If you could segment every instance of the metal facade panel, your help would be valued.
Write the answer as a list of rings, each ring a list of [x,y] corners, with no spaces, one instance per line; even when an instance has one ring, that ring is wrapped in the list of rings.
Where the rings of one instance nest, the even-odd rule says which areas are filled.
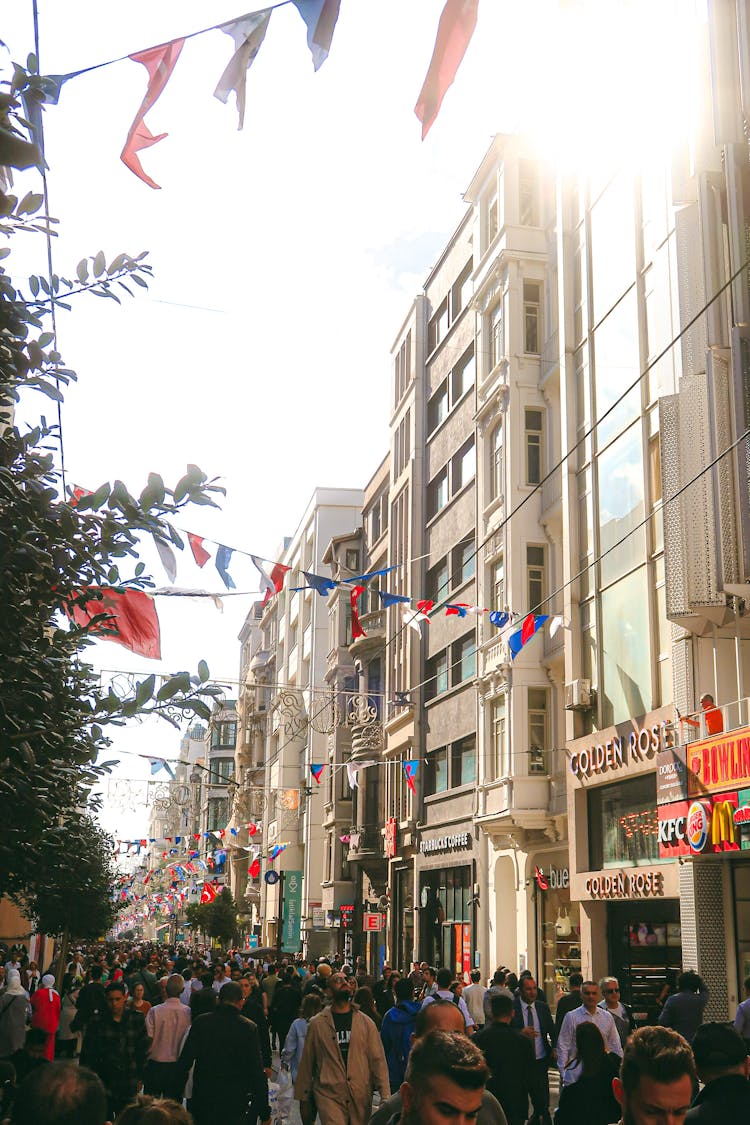
[[[698,372],[683,378],[680,386],[679,403],[679,438],[681,483],[692,482],[682,495],[683,528],[689,532],[689,538],[685,541],[688,581],[687,595],[689,607],[726,605],[717,560],[718,520],[711,472],[702,472],[713,457],[713,444],[711,426],[711,409],[705,372]]]
[[[668,616],[680,616],[688,613],[686,561],[682,517],[682,507],[679,501],[664,504],[663,512],[667,610]],[[679,443],[679,412],[677,396],[667,396],[659,400],[660,451],[663,495],[665,499],[677,493],[681,483]]]
[[[739,582],[737,514],[733,465],[733,457],[729,454],[719,461],[712,475],[719,518],[720,579],[722,589],[729,583]],[[729,448],[733,439],[733,430],[730,405],[731,377],[730,354],[728,350],[714,348],[709,353],[709,388],[713,398],[714,431],[716,455]]]
[[[696,323],[683,334],[681,341],[683,372],[688,375],[704,370],[707,341],[705,317],[698,315],[705,306],[705,288],[700,256],[696,251],[701,244],[698,204],[692,204],[676,212],[675,221],[677,252],[680,322],[682,327],[698,316]]]

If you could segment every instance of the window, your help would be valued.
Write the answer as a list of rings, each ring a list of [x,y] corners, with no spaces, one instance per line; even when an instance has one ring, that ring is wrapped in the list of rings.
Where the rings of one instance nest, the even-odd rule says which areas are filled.
[[[237,721],[221,721],[213,724],[211,731],[211,748],[224,747],[229,747],[234,748],[236,740],[237,728]]]
[[[449,685],[448,655],[446,650],[427,660],[425,668],[426,672],[425,696],[427,700],[447,690]]]
[[[428,519],[437,514],[448,502],[448,476],[447,467],[444,467],[428,485],[427,506]]]
[[[521,159],[519,163],[519,221],[521,225],[530,226],[539,226],[539,173],[537,165],[531,161]]]
[[[452,374],[452,401],[454,405],[475,382],[475,357],[473,344],[463,355],[454,368]]]
[[[448,414],[449,407],[448,383],[446,379],[438,388],[428,402],[428,432],[432,432],[444,421]]]
[[[464,446],[455,457],[453,463],[453,490],[454,494],[474,479],[476,470],[476,449],[473,437]]]
[[[226,784],[234,773],[235,761],[233,757],[213,759],[210,762],[210,784]]]
[[[345,554],[345,568],[355,574],[359,569],[359,551],[355,549],[346,549]]]
[[[427,753],[425,784],[425,796],[447,791],[448,787],[448,747],[443,747]]]
[[[490,370],[494,369],[500,362],[503,357],[503,331],[502,308],[502,301],[499,301],[495,307],[491,310],[489,317],[489,344]]]
[[[409,331],[405,340],[395,358],[394,365],[394,408],[397,406],[403,396],[410,381],[411,343],[411,331]]]
[[[348,844],[341,843],[337,854],[339,859],[337,878],[341,881],[349,881],[351,877],[349,861],[348,860]]]
[[[503,480],[503,439],[504,435],[502,421],[494,429],[490,437],[490,500],[499,500],[504,496]]]
[[[226,798],[210,798],[207,803],[207,831],[219,831],[227,827],[228,815],[228,802]]]
[[[544,774],[548,772],[546,766],[547,720],[547,689],[528,688],[528,734],[529,756],[528,773],[533,774]]]
[[[476,782],[476,740],[475,735],[471,735],[452,744],[451,777],[451,788]]]
[[[428,329],[428,352],[432,352],[444,338],[447,332],[448,326],[448,302],[446,297],[443,301],[434,315],[429,322]]]
[[[454,663],[453,682],[458,683],[474,679],[476,672],[476,641],[473,631],[454,645]]]
[[[474,577],[476,568],[476,553],[474,541],[472,538],[458,545],[455,549],[454,554],[454,579],[458,578],[457,585],[461,585]]]
[[[629,866],[648,865],[657,860],[659,855],[655,773],[651,773],[611,785],[592,788],[588,793],[590,858],[592,869],[620,868],[625,865]]]
[[[463,309],[467,306],[471,296],[473,287],[471,277],[473,262],[470,258],[453,285],[451,293],[451,320],[455,320]]]
[[[540,483],[542,478],[542,440],[543,412],[540,410],[525,408],[525,441],[526,463],[526,484],[535,485]]]
[[[444,558],[427,572],[427,587],[428,597],[437,603],[447,596],[450,589],[450,576],[448,562],[447,558]]]
[[[487,201],[486,224],[486,246],[489,247],[497,236],[500,229],[500,197],[498,184],[496,184]]]
[[[540,327],[541,283],[533,281],[524,281],[523,289],[524,303],[524,349],[526,353],[540,354]]]
[[[502,610],[505,602],[504,581],[504,560],[502,557],[492,564],[491,571],[491,582],[493,602],[492,603],[492,608]]]
[[[545,596],[546,577],[545,570],[545,547],[528,545],[526,549],[527,569],[527,604],[530,612],[537,612],[540,608]]]
[[[398,477],[404,470],[410,458],[410,411],[407,410],[397,428],[394,440],[394,479]]]
[[[506,700],[505,695],[493,700],[491,716],[492,727],[491,736],[492,753],[491,770],[491,775],[487,780],[507,777],[510,773],[510,765],[508,757],[506,738]]]

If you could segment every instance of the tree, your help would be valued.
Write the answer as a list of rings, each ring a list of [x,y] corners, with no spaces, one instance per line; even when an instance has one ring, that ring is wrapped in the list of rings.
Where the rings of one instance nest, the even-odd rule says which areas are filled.
[[[237,929],[237,923],[236,918],[237,908],[229,888],[224,887],[211,903],[205,905],[206,913],[204,929],[209,936],[218,938],[222,942],[227,943],[233,939]]]
[[[185,916],[194,934],[208,932],[206,928],[208,920],[207,913],[210,904],[192,903],[185,908]]]
[[[65,612],[84,603],[93,588],[148,589],[154,585],[138,559],[139,537],[150,536],[162,544],[184,545],[171,519],[189,503],[215,506],[222,489],[193,464],[171,490],[155,472],[137,498],[118,479],[76,499],[66,497],[52,451],[59,437],[58,428],[41,414],[38,424],[26,430],[15,424],[15,404],[35,391],[58,403],[74,373],[65,367],[46,323],[54,307],[83,292],[120,301],[115,287],[146,286],[151,271],[143,256],[117,255],[108,265],[103,251],[78,263],[75,281],[56,276],[30,279],[28,293],[15,285],[6,266],[10,248],[0,249],[0,483],[0,796],[4,826],[0,838],[0,895],[9,893],[53,933],[72,926],[94,933],[106,928],[109,896],[102,840],[83,808],[95,809],[90,789],[113,763],[95,764],[110,743],[106,729],[142,714],[159,714],[177,725],[184,716],[209,717],[211,700],[220,694],[202,661],[196,676],[182,671],[158,684],[154,675],[143,678],[125,699],[103,688],[82,656],[107,617],[104,612],[85,625],[66,625]],[[20,115],[20,97],[30,118],[45,96],[44,84],[30,56],[29,71],[17,66],[9,94],[0,96],[0,164],[20,168],[41,164],[41,155]],[[21,200],[4,189],[0,167],[0,234],[48,230],[54,220],[40,213],[44,196],[28,192]],[[85,860],[79,845],[91,848],[90,862]],[[81,888],[81,861],[86,867]]]

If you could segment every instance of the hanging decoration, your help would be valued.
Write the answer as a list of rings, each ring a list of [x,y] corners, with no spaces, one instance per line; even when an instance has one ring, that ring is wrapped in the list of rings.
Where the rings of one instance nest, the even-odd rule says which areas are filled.
[[[160,560],[170,582],[173,584],[176,580],[177,566],[175,555],[170,545],[160,538],[154,535],[154,541]]]
[[[176,39],[169,43],[148,49],[129,56],[132,61],[140,63],[146,67],[149,78],[147,91],[131,127],[121,154],[121,159],[134,174],[150,187],[160,189],[159,185],[145,173],[137,154],[140,150],[149,147],[165,138],[168,134],[164,133],[154,136],[146,125],[144,119],[146,114],[153,106],[167,85],[184,45],[184,39]]]
[[[190,547],[195,561],[198,567],[202,568],[211,557],[210,553],[203,547],[204,539],[188,531],[187,535]]]
[[[88,587],[76,595],[76,601],[67,603],[62,607],[67,615],[77,625],[88,630],[90,635],[115,642],[146,658],[157,660],[161,658],[159,621],[155,605],[151,597],[142,591],[115,587]]]
[[[233,38],[235,45],[235,52],[222,75],[214,92],[215,97],[226,103],[231,92],[235,93],[239,121],[237,130],[242,130],[245,116],[247,73],[255,58],[265,37],[271,14],[271,9],[266,9],[220,26],[221,29]]]
[[[419,762],[420,761],[412,759],[410,760],[404,760],[402,764],[404,776],[408,787],[412,793],[416,793],[415,780],[418,768]]]
[[[214,883],[204,882],[201,895],[200,902],[204,904],[213,902],[216,897],[218,888]]]
[[[508,640],[508,646],[511,653],[511,658],[514,659],[525,645],[533,638],[541,627],[548,619],[548,615],[540,615],[528,614],[524,620],[521,629],[511,634]]]
[[[415,113],[422,124],[422,141],[426,136],[439,112],[444,96],[454,80],[459,67],[470,42],[476,25],[479,0],[447,0],[440,18],[435,46],[426,77],[415,108]]]
[[[236,587],[234,580],[228,572],[228,567],[233,553],[233,549],[225,545],[221,544],[218,548],[215,560],[215,566],[227,589],[235,589]]]
[[[351,630],[352,640],[354,640],[367,635],[361,624],[358,609],[358,603],[359,599],[366,589],[365,585],[355,585],[350,592],[351,618]]]
[[[311,763],[309,768],[312,776],[319,786],[321,782],[321,778],[325,768],[325,764],[313,764]]]
[[[318,70],[328,56],[336,23],[338,18],[340,6],[340,0],[293,0],[307,26],[307,43],[312,55],[314,70]]]

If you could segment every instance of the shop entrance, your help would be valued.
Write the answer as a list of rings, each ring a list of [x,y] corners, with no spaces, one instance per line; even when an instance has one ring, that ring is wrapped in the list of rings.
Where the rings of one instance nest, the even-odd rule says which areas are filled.
[[[664,901],[638,901],[607,904],[607,924],[610,973],[618,978],[621,990],[621,999],[632,1007],[634,1016],[639,1025],[656,1022],[666,993],[665,989],[674,990],[682,962],[681,933],[678,900]]]

